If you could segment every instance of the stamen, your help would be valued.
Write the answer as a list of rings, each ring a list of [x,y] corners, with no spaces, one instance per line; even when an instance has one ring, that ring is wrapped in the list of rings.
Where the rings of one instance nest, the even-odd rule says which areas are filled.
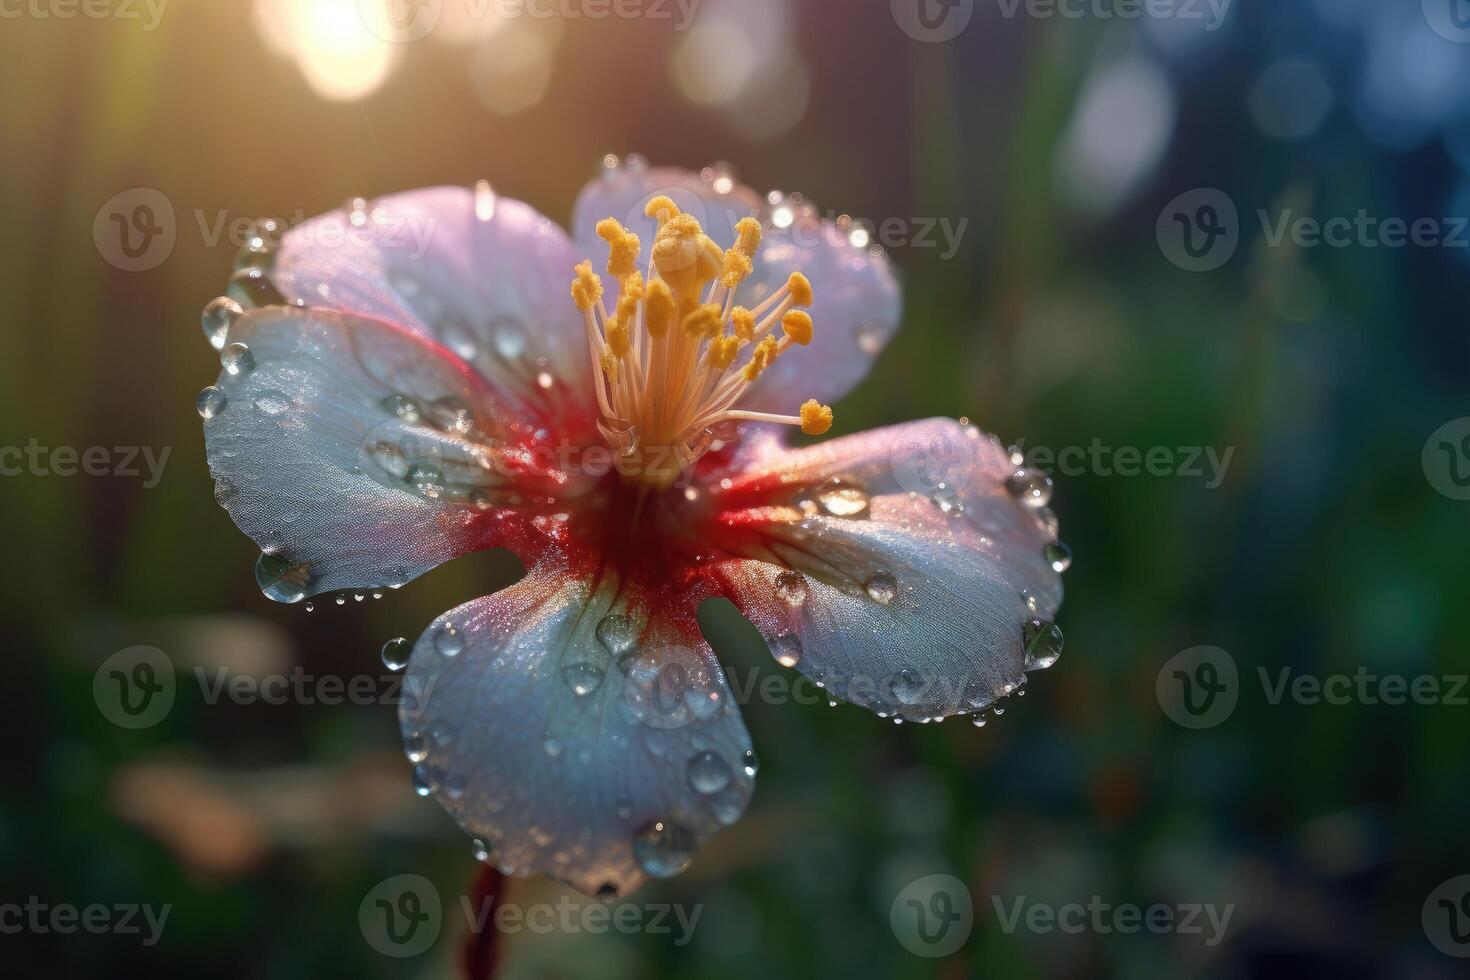
[[[753,309],[734,304],[737,289],[753,272],[753,260],[761,242],[761,224],[751,217],[736,223],[736,242],[724,251],[705,235],[698,221],[662,195],[648,201],[643,212],[658,222],[645,281],[637,268],[641,240],[613,218],[603,219],[595,230],[609,246],[607,271],[620,285],[617,303],[610,314],[604,305],[602,284],[588,260],[578,264],[570,293],[584,316],[601,420],[597,426],[609,443],[634,464],[633,469],[644,482],[666,486],[701,456],[710,443],[709,427],[723,421],[751,421],[799,426],[810,435],[826,432],[832,424],[832,409],[809,399],[795,416],[745,411],[735,407],[749,385],[794,345],[809,346],[815,330],[811,316],[802,309],[813,300],[811,284],[803,274],[791,273],[785,284]],[[780,323],[780,339],[771,334]]]

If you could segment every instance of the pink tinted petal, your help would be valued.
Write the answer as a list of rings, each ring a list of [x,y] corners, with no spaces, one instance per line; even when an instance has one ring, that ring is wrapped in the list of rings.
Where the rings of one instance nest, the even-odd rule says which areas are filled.
[[[997,441],[949,420],[937,419],[889,428],[793,451],[769,448],[760,462],[726,489],[711,488],[725,509],[715,533],[726,550],[745,557],[724,563],[716,573],[728,595],[767,639],[777,659],[822,682],[832,695],[887,714],[918,720],[975,712],[1015,689],[1038,663],[1027,661],[1028,623],[1052,621],[1063,598],[1060,578],[1042,553],[1052,539],[1036,513],[1013,498],[1003,483],[1014,468]]]
[[[751,386],[739,407],[752,410],[794,414],[808,397],[828,404],[848,393],[869,371],[873,361],[897,330],[901,312],[900,289],[888,259],[870,256],[864,249],[855,248],[832,222],[807,215],[783,230],[766,223],[764,240],[751,279],[740,286],[739,301],[750,306],[784,284],[791,273],[799,270],[813,283],[814,301],[809,311],[815,326],[811,345],[790,349]]]
[[[231,329],[222,371],[204,423],[207,456],[219,500],[240,528],[266,552],[256,570],[261,587],[273,599],[290,602],[321,592],[400,585],[453,557],[502,543],[527,551],[532,541],[514,513],[503,506],[511,495],[554,492],[560,481],[521,463],[516,426],[500,416],[482,380],[445,351],[386,323],[325,311],[272,307],[245,315]]]
[[[399,722],[418,785],[430,789],[465,830],[487,845],[497,866],[517,875],[545,873],[591,895],[626,895],[648,878],[678,874],[702,842],[740,817],[752,792],[754,765],[749,738],[718,662],[693,621],[694,605],[642,596],[607,574],[575,574],[549,554],[520,583],[447,612],[417,641],[406,675]]]
[[[584,328],[567,292],[578,257],[563,229],[520,201],[462,187],[435,187],[376,199],[360,211],[340,210],[314,218],[289,230],[274,258],[270,277],[286,297],[313,306],[367,315],[406,327],[449,348],[478,371],[500,395],[501,402],[546,419],[559,403],[588,401],[591,391]]]

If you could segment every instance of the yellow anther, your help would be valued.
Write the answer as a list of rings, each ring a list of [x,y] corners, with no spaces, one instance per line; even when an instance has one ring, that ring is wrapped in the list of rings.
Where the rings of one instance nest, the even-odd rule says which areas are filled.
[[[590,261],[583,261],[575,267],[576,278],[571,285],[571,294],[578,309],[584,311],[588,310],[595,306],[602,296],[602,287],[600,278],[593,271]]]
[[[748,258],[752,258],[760,244],[762,236],[760,222],[751,217],[745,217],[736,223],[735,228],[737,235],[737,239],[734,247]]]
[[[813,301],[813,290],[810,282],[801,272],[794,272],[789,276],[787,285],[792,302],[798,306],[810,306]]]
[[[606,242],[611,244],[624,235],[626,231],[620,222],[610,216],[597,222],[595,228],[596,234]]]
[[[645,326],[650,336],[656,338],[664,336],[672,322],[676,307],[676,303],[668,284],[661,279],[653,279],[647,283],[644,305]]]
[[[810,435],[822,435],[831,428],[833,421],[833,410],[828,406],[822,405],[814,399],[810,399],[800,406],[801,429],[804,433]]]
[[[742,306],[735,306],[731,314],[731,320],[735,336],[742,340],[748,341],[752,339],[756,323],[756,318],[750,310]]]
[[[600,365],[604,373],[610,381],[615,381],[618,379],[619,363],[617,358],[610,349],[604,349],[601,353],[599,359]]]
[[[733,289],[749,276],[752,270],[752,263],[750,258],[736,247],[724,252],[723,268],[721,276],[721,282],[726,288]]]
[[[629,326],[631,320],[620,315],[609,319],[606,325],[606,339],[608,348],[618,357],[626,356],[631,349],[631,336]]]
[[[620,295],[616,309],[616,317],[627,325],[636,323],[640,297],[625,292]]]
[[[715,337],[719,335],[722,329],[721,308],[718,304],[702,304],[687,314],[682,322],[682,326],[686,333],[696,337]]]
[[[710,366],[717,371],[723,371],[731,365],[739,347],[739,338],[732,336],[721,336],[711,340],[707,350],[706,358]]]
[[[743,376],[747,382],[754,382],[764,370],[776,359],[777,351],[777,343],[774,338],[768,335],[761,340],[753,349],[751,361],[744,367]]]
[[[655,219],[662,223],[680,214],[680,209],[668,196],[660,195],[653,198],[645,205],[644,212],[645,216]]]
[[[619,279],[635,274],[638,268],[641,248],[641,240],[635,233],[625,233],[608,244],[610,249],[607,270],[609,274]]]
[[[805,346],[811,342],[813,335],[813,321],[809,314],[802,310],[791,310],[784,314],[781,323],[784,335],[788,337],[797,344]]]
[[[635,272],[622,278],[620,282],[620,297],[633,297],[640,300],[643,296],[645,289],[644,281],[640,272]]]

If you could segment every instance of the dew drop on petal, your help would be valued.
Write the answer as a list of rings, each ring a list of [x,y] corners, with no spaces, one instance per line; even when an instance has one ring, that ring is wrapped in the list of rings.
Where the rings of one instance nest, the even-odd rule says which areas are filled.
[[[489,860],[490,854],[490,849],[487,843],[481,838],[472,838],[471,843],[472,854],[475,860],[479,862],[485,862]]]
[[[412,648],[407,639],[403,637],[397,637],[386,641],[381,650],[381,658],[385,667],[391,671],[400,671],[407,665]]]
[[[239,376],[247,373],[254,368],[254,357],[247,345],[240,343],[229,343],[221,351],[221,364],[225,371],[232,376]]]
[[[212,300],[205,306],[201,315],[201,326],[204,334],[210,343],[216,350],[220,350],[225,346],[228,332],[238,318],[242,315],[243,311],[239,304],[229,297],[221,296]]]
[[[799,572],[789,569],[777,574],[775,581],[775,589],[778,596],[791,607],[800,606],[806,599],[809,587],[806,578]]]
[[[653,820],[644,825],[634,834],[632,845],[635,859],[644,872],[652,877],[665,878],[679,874],[688,866],[695,850],[695,842],[692,833],[682,825],[671,820]]]
[[[596,691],[602,685],[606,672],[595,664],[587,662],[567,664],[562,670],[561,675],[568,688],[578,697],[584,697]]]
[[[759,769],[759,760],[756,754],[753,750],[746,750],[742,756],[742,768],[746,775],[750,777],[754,777]]]
[[[604,617],[595,628],[595,638],[614,656],[621,656],[633,648],[636,638],[632,623],[627,616],[620,614],[614,614]]]
[[[771,641],[772,652],[777,662],[786,667],[793,668],[799,663],[803,652],[800,641],[795,635],[785,634]]]
[[[388,413],[406,422],[417,422],[421,420],[421,414],[418,404],[412,399],[402,394],[395,393],[383,399],[382,406]]]
[[[196,408],[201,418],[205,420],[213,419],[221,413],[227,404],[227,397],[222,389],[212,385],[204,388],[200,391],[196,399]]]
[[[268,416],[273,416],[283,413],[289,406],[289,400],[279,392],[269,391],[262,394],[256,398],[254,404],[257,410]]]
[[[422,732],[414,731],[408,735],[404,741],[404,752],[410,762],[417,763],[424,761],[428,756],[428,743]]]
[[[882,605],[889,605],[897,595],[898,584],[895,578],[890,574],[881,572],[872,576],[863,583],[864,590],[870,599]]]
[[[1064,544],[1058,541],[1048,545],[1044,550],[1044,557],[1054,570],[1059,573],[1066,572],[1072,563],[1072,555],[1070,549]]]
[[[899,703],[910,706],[918,704],[927,689],[927,685],[922,676],[915,670],[906,668],[890,679],[889,687],[892,695]]]
[[[1056,663],[1063,649],[1063,635],[1059,626],[1038,619],[1027,622],[1023,629],[1023,639],[1025,646],[1024,668],[1029,671],[1044,670]]]
[[[839,486],[821,492],[817,498],[817,502],[823,511],[830,516],[850,518],[865,515],[869,507],[869,498],[867,492],[860,487],[850,486]]]
[[[547,756],[555,758],[561,755],[564,747],[560,741],[554,737],[547,737],[543,743],[543,750]]]
[[[256,583],[266,597],[274,601],[284,603],[295,603],[305,598],[310,580],[309,566],[305,563],[293,563],[280,555],[263,553],[257,560],[255,568]]]
[[[729,784],[732,773],[729,765],[721,756],[714,752],[706,751],[695,755],[688,764],[688,778],[690,786],[699,793],[712,794],[724,789]]]
[[[464,641],[455,625],[449,622],[445,622],[438,627],[434,635],[434,647],[443,657],[455,657],[464,650]]]
[[[1054,485],[1049,477],[1037,470],[1021,467],[1005,480],[1006,490],[1024,506],[1034,509],[1042,508],[1050,502]]]
[[[431,796],[436,791],[436,785],[432,775],[424,765],[416,765],[413,770],[413,786],[415,794],[421,797]]]

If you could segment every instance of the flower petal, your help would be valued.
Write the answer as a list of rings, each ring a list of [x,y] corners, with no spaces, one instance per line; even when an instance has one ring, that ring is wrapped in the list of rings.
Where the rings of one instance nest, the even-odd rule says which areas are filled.
[[[417,642],[408,669],[399,721],[420,791],[433,791],[458,823],[487,846],[504,872],[517,874],[546,873],[588,894],[627,895],[648,876],[665,877],[681,871],[698,845],[742,814],[753,787],[754,762],[749,739],[717,659],[700,635],[689,600],[644,595],[607,573],[581,575],[548,556],[524,580],[499,593],[470,602],[439,618]]]
[[[768,443],[762,462],[714,493],[724,510],[714,533],[724,550],[745,556],[722,564],[715,573],[727,594],[768,640],[777,659],[822,683],[833,696],[914,721],[978,711],[1023,684],[1025,671],[1045,664],[1027,660],[1027,623],[1051,623],[1062,599],[1061,579],[1042,553],[1052,540],[1041,518],[1011,495],[1004,482],[1015,468],[996,440],[950,420],[938,419],[889,428],[789,452]]]
[[[590,406],[591,391],[584,327],[567,292],[578,257],[564,230],[523,202],[495,195],[486,185],[478,189],[445,186],[402,193],[322,215],[295,226],[286,234],[269,270],[272,281],[286,297],[313,306],[366,315],[401,325],[454,351],[487,379],[505,405],[520,403],[545,421],[549,410],[568,400]]]
[[[503,543],[534,555],[535,539],[518,513],[502,507],[508,493],[547,493],[559,480],[525,465],[517,442],[518,428],[500,415],[482,379],[446,351],[389,324],[322,310],[271,307],[247,314],[231,328],[216,391],[210,393],[204,426],[207,456],[219,499],[239,527],[266,553],[256,571],[266,595],[283,602],[333,590],[397,586],[454,557]]]
[[[623,166],[607,170],[583,189],[574,210],[573,230],[579,247],[597,263],[607,250],[594,234],[597,221],[612,216],[641,237],[643,264],[647,262],[656,224],[642,213],[644,205],[656,195],[665,195],[699,219],[707,234],[724,249],[735,241],[735,223],[750,215],[762,220],[763,239],[751,277],[737,290],[738,301],[752,308],[799,270],[813,283],[815,300],[809,311],[817,327],[811,345],[787,353],[754,384],[740,402],[741,409],[791,414],[806,397],[830,403],[849,391],[867,374],[872,362],[897,329],[901,311],[900,289],[887,259],[854,246],[832,221],[824,220],[809,201],[782,199],[773,204],[747,187],[711,172],[710,179],[688,170]]]

